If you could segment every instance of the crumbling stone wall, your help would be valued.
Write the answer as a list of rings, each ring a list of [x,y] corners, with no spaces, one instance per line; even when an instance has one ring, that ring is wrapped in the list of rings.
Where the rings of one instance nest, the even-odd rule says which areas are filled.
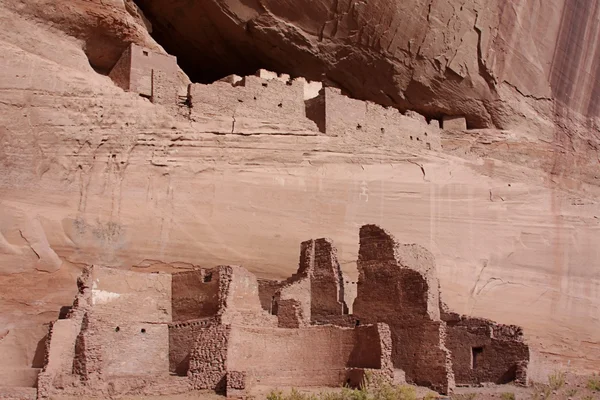
[[[119,320],[118,315],[108,319],[106,315],[98,315],[94,313],[87,313],[84,324],[78,337],[75,352],[75,373],[88,378],[100,374],[106,378],[112,376],[168,374],[169,369],[169,341],[167,324],[162,324],[123,320]]]
[[[275,303],[275,295],[281,288],[284,284],[284,282],[277,280],[262,279],[258,279],[259,291],[259,297],[261,304],[262,308],[266,311],[271,314],[276,314],[273,308]]]
[[[189,368],[190,358],[193,350],[196,343],[196,339],[201,332],[208,327],[217,323],[217,318],[206,318],[191,321],[181,322],[175,322],[168,325],[169,333],[169,371],[179,376],[187,376]]]
[[[345,325],[346,321],[341,321],[340,317],[348,313],[348,308],[344,301],[344,288],[343,275],[336,254],[336,250],[330,239],[322,238],[301,243],[299,266],[297,272],[281,284],[281,288],[274,294],[273,299],[274,305],[270,308],[274,314],[278,315],[280,327],[294,327],[305,326],[311,323],[334,323],[339,320]]]
[[[502,384],[514,381],[521,384],[527,384],[527,369],[529,357],[529,348],[524,342],[522,329],[518,326],[498,324],[489,320],[458,315],[455,313],[445,312],[441,315],[448,325],[447,345],[452,354],[455,378],[457,384],[476,384],[487,382]]]
[[[230,115],[239,118],[267,118],[282,120],[291,120],[304,121],[308,127],[314,126],[306,117],[304,102],[304,90],[305,80],[292,79],[284,81],[266,76],[248,76],[235,83],[220,81],[207,85],[201,84],[191,84],[189,90],[189,98],[193,116],[198,113],[202,116],[211,115]]]
[[[220,319],[224,324],[238,323],[250,325],[276,326],[276,318],[264,311],[259,298],[258,282],[255,276],[244,268],[239,266],[221,266],[217,268],[219,276],[219,313]]]
[[[218,271],[201,269],[176,273],[172,274],[172,321],[184,321],[204,318],[213,317],[219,312],[219,275]]]
[[[246,385],[254,385],[262,382],[275,386],[338,386],[346,381],[349,368],[380,368],[389,365],[389,348],[381,348],[381,337],[385,342],[386,328],[375,326],[366,326],[355,329],[342,328],[333,326],[322,326],[299,329],[265,328],[260,327],[232,326],[231,330],[227,360],[228,369],[246,372]]]
[[[309,262],[312,264],[311,271],[311,318],[312,322],[326,319],[330,316],[337,316],[349,313],[348,309],[344,301],[344,291],[343,276],[339,263],[337,259],[336,250],[330,239],[322,238],[302,243],[302,246],[308,247],[312,258]]]
[[[321,131],[330,136],[360,136],[371,139],[378,138],[394,143],[400,143],[408,148],[429,149],[441,149],[440,132],[433,125],[429,125],[421,116],[415,118],[416,113],[410,112],[405,115],[401,114],[397,109],[355,99],[343,95],[339,89],[328,87],[324,87],[318,97],[306,101],[306,115],[314,121]]]
[[[190,356],[188,376],[191,378],[193,388],[197,390],[202,389],[211,389],[224,392],[226,383],[225,378],[227,370],[226,366],[230,365],[227,357],[230,338],[231,325],[212,324],[200,329],[196,338],[194,347]]]
[[[171,322],[171,275],[162,273],[141,273],[112,268],[105,268],[93,267],[91,271],[91,306],[96,314],[104,314],[112,318],[117,316],[123,320],[153,322]]]
[[[435,282],[433,256],[424,249],[413,246],[399,246],[390,234],[373,224],[361,227],[360,234],[358,295],[354,304],[354,313],[361,323],[370,323],[385,322],[390,326],[393,344],[392,359],[394,367],[404,370],[408,380],[420,385],[428,386],[447,394],[454,385],[450,353],[445,345],[445,323],[440,319],[439,304],[439,295],[429,293],[438,290],[437,282]]]

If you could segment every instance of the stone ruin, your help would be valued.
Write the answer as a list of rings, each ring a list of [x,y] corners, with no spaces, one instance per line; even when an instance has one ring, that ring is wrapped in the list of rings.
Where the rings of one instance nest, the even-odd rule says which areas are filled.
[[[529,353],[521,328],[450,313],[441,301],[434,259],[431,253],[419,245],[399,245],[390,234],[373,224],[360,228],[359,273],[357,292],[352,315],[345,299],[345,281],[331,241],[326,238],[302,242],[299,267],[296,273],[284,281],[260,280],[241,266],[221,266],[210,269],[196,269],[178,273],[143,273],[95,266],[86,268],[78,280],[78,293],[68,314],[51,325],[46,348],[45,365],[38,379],[38,398],[45,399],[55,394],[108,396],[177,394],[199,389],[209,389],[240,399],[252,386],[360,386],[367,371],[389,381],[405,380],[449,394],[456,385],[470,385],[485,382],[526,384]]]
[[[425,117],[413,111],[408,111],[403,114],[394,108],[351,98],[343,94],[340,89],[325,86],[320,82],[310,82],[302,78],[292,78],[288,75],[259,70],[256,75],[243,77],[232,75],[210,84],[189,83],[179,94],[177,63],[176,57],[162,54],[131,44],[109,75],[117,85],[126,90],[147,98],[154,103],[162,105],[179,116],[194,121],[209,122],[214,125],[224,118],[231,133],[250,133],[255,127],[247,121],[259,119],[261,124],[257,134],[276,126],[280,126],[291,132],[316,135],[362,137],[383,137],[399,141],[407,148],[437,150],[441,149],[440,132],[440,122],[436,120],[427,121]],[[465,117],[446,117],[441,123],[448,129],[466,129]]]

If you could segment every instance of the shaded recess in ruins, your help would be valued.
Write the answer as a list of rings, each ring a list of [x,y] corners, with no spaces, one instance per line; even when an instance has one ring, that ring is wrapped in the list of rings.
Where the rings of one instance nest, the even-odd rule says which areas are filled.
[[[38,398],[45,399],[55,395],[157,395],[183,393],[199,389],[212,389],[232,397],[242,397],[246,390],[257,384],[275,386],[360,386],[367,371],[389,381],[404,376],[410,382],[428,386],[442,393],[451,392],[455,384],[526,382],[529,351],[520,328],[450,313],[441,302],[433,255],[419,245],[399,245],[385,230],[369,224],[360,229],[359,276],[354,312],[350,315],[348,293],[353,291],[342,273],[332,241],[325,238],[305,241],[301,244],[298,271],[285,281],[260,280],[241,266],[225,266],[174,273],[141,273],[95,266],[85,269],[78,281],[78,294],[66,318],[55,321],[50,327],[43,369],[38,378]]]
[[[380,54],[351,40],[344,46],[328,46],[310,37],[324,24],[318,23],[330,10],[313,10],[300,12],[311,15],[316,25],[305,30],[301,27],[277,19],[266,11],[270,6],[253,0],[239,3],[221,4],[217,1],[188,1],[176,0],[167,6],[162,2],[154,0],[134,0],[152,25],[151,35],[168,53],[177,56],[179,65],[192,82],[208,84],[233,74],[247,76],[262,68],[322,82],[329,86],[336,87],[358,99],[392,107],[401,111],[416,110],[431,119],[441,120],[446,115],[466,115],[471,128],[487,128],[493,125],[488,112],[479,101],[467,97],[458,102],[436,102],[438,86],[443,82],[454,82],[455,86],[465,85],[465,80],[448,69],[433,85],[422,84],[416,80],[400,83],[396,75],[405,73],[406,65],[384,54]],[[300,22],[307,15],[290,15],[291,22]],[[355,51],[348,51],[347,45],[354,46]],[[474,102],[470,107],[462,103]]]

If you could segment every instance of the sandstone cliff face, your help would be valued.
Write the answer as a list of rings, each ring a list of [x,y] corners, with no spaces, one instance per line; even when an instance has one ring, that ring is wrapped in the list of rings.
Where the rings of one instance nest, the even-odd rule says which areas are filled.
[[[457,2],[356,2],[334,6],[318,2],[306,7],[274,0],[259,4],[194,2],[221,29],[213,32],[205,19],[193,23],[167,18],[200,15],[174,1],[168,10],[148,1],[138,2],[164,46],[174,40],[191,55],[178,54],[186,71],[198,64],[199,77],[216,77],[215,65],[225,74],[247,64],[326,78],[358,96],[420,110],[430,115],[464,113],[472,126],[507,126],[512,128],[443,133],[443,152],[416,152],[389,146],[374,137],[354,138],[294,135],[280,127],[265,134],[243,134],[213,134],[214,122],[193,123],[176,119],[163,108],[118,88],[104,74],[130,40],[160,50],[132,3],[101,1],[44,2],[24,0],[0,2],[0,187],[0,355],[0,381],[19,386],[32,383],[30,367],[39,367],[46,326],[73,297],[75,279],[84,264],[99,264],[122,268],[169,269],[237,262],[259,274],[284,278],[296,269],[298,244],[309,237],[335,237],[344,271],[353,272],[358,249],[357,227],[370,222],[384,225],[403,242],[418,242],[436,255],[444,300],[458,312],[523,326],[534,352],[534,372],[540,376],[559,365],[581,371],[600,367],[600,277],[597,132],[592,116],[598,101],[593,78],[598,21],[596,2],[544,2],[527,1],[498,3]],[[195,38],[195,26],[205,26],[207,34]],[[162,26],[168,26],[174,37],[170,39]]]
[[[193,78],[213,80],[230,73],[251,73],[260,66],[321,80],[329,80],[359,97],[420,111],[432,116],[443,114],[466,114],[472,127],[510,127],[515,122],[510,118],[519,108],[504,103],[508,100],[520,101],[527,97],[542,101],[554,98],[587,116],[598,116],[599,65],[598,24],[600,6],[593,0],[554,0],[542,3],[534,0],[485,1],[481,0],[415,0],[407,1],[301,0],[228,1],[218,0],[175,1],[137,0],[140,6],[154,23],[155,35],[180,62]]]

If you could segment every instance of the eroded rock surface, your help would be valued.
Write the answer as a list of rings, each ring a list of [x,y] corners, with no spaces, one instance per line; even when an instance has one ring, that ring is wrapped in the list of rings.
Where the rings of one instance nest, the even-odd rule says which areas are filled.
[[[342,1],[332,0],[301,1],[269,0],[260,1],[178,0],[167,3],[156,0],[136,0],[154,25],[154,36],[179,58],[182,65],[194,79],[211,81],[231,73],[248,74],[261,67],[332,82],[360,97],[406,109],[414,109],[433,116],[444,114],[467,115],[470,127],[512,127],[519,116],[519,104],[529,98],[544,103],[552,97],[587,116],[598,116],[599,67],[598,58],[598,21],[600,9],[596,1],[554,0],[542,3],[534,0],[485,1],[481,0]]]
[[[41,365],[47,325],[75,295],[74,282],[84,265],[96,264],[122,268],[171,271],[195,265],[241,264],[261,276],[286,277],[295,269],[297,243],[311,237],[337,237],[340,265],[345,270],[357,260],[356,227],[377,222],[400,234],[397,240],[425,245],[437,258],[442,290],[449,305],[460,313],[523,326],[532,350],[531,374],[543,378],[558,366],[584,371],[600,367],[599,270],[600,210],[598,206],[598,133],[589,104],[597,104],[592,74],[595,57],[596,3],[583,1],[572,2],[586,12],[574,32],[551,21],[573,20],[562,2],[507,2],[500,13],[493,2],[477,9],[482,42],[486,32],[496,33],[473,59],[474,5],[433,1],[430,9],[408,1],[385,8],[385,2],[355,3],[339,22],[335,35],[330,23],[318,41],[329,8],[295,6],[295,10],[311,10],[293,23],[274,20],[277,8],[290,6],[282,1],[269,5],[272,12],[256,16],[255,7],[232,2],[264,46],[272,46],[281,64],[261,65],[325,77],[358,96],[399,105],[429,114],[463,113],[471,126],[507,126],[505,130],[442,131],[442,150],[436,152],[393,146],[378,136],[330,137],[318,134],[300,135],[281,125],[262,125],[259,118],[237,132],[215,131],[216,118],[193,121],[176,119],[167,109],[119,88],[105,74],[130,41],[161,51],[141,19],[129,13],[125,3],[104,1],[43,2],[23,0],[0,3],[0,134],[0,381],[15,386],[31,386]],[[376,36],[350,31],[356,15],[396,17],[398,27],[457,26],[428,34],[386,33],[383,44],[366,45],[359,41]],[[465,69],[443,58],[439,63],[420,54],[447,40],[464,44]],[[314,43],[334,49],[304,57],[295,46],[287,47],[271,38],[296,36],[308,31],[289,43]],[[553,63],[555,37],[574,53],[559,67]],[[161,37],[159,21],[150,18],[152,4],[141,4],[157,38]],[[233,40],[222,60],[233,58],[238,45]],[[397,48],[398,60],[374,49]],[[420,40],[406,49],[411,38],[427,38],[418,53]],[[217,62],[213,54],[205,52],[206,65]],[[222,11],[214,9],[209,18],[218,22]],[[335,42],[342,33],[356,41]],[[361,7],[383,10],[361,15]],[[181,64],[188,72],[187,60],[179,53]],[[194,15],[193,10],[180,10],[179,15]],[[562,106],[544,98],[556,96]],[[301,22],[314,28],[298,30]],[[360,25],[373,30],[376,22]],[[107,38],[96,47],[95,38]]]

